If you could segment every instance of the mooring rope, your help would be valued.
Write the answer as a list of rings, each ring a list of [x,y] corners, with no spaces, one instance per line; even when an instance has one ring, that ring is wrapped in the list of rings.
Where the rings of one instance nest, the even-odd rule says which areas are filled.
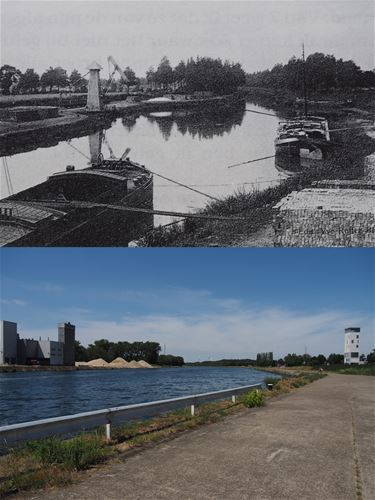
[[[72,148],[78,152],[83,156],[90,161],[91,161],[90,157],[89,157],[84,153],[81,151],[76,147],[71,144],[70,140],[66,141],[66,143]]]
[[[226,168],[231,168],[255,162],[271,158],[273,158],[277,155],[274,154],[274,155],[267,156],[251,160],[250,160],[243,162],[231,165]]]
[[[253,110],[247,109],[245,109],[245,111],[253,113],[258,114],[269,116],[277,117],[277,115],[275,114],[267,113]]]

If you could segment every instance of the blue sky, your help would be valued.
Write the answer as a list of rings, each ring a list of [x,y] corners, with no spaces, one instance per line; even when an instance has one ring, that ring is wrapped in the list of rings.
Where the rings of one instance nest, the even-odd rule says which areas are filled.
[[[368,353],[374,346],[374,249],[152,249],[1,249],[1,318],[17,322],[22,336],[56,336],[56,322],[68,320],[77,325],[77,338],[85,345],[99,338],[114,340],[155,340],[167,345],[167,352],[183,355],[187,360],[228,357],[254,357],[257,352],[272,350],[278,356],[291,352],[303,353],[306,347],[311,354],[341,352],[343,347],[343,329],[348,326],[360,326],[362,330],[362,351]]]

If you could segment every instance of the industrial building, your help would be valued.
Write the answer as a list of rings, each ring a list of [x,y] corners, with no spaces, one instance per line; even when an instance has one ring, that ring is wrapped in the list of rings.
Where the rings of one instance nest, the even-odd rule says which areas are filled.
[[[344,364],[360,364],[360,327],[351,327],[345,329],[345,336],[344,359]]]
[[[75,326],[70,323],[58,323],[58,341],[48,340],[21,339],[17,327],[17,323],[8,321],[0,320],[0,365],[5,364],[32,365],[57,365],[74,366],[75,362]]]

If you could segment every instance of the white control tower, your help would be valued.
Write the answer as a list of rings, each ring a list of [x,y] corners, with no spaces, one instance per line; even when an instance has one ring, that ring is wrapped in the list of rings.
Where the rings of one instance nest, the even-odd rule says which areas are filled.
[[[351,327],[345,329],[345,336],[344,359],[344,364],[360,364],[360,327]]]

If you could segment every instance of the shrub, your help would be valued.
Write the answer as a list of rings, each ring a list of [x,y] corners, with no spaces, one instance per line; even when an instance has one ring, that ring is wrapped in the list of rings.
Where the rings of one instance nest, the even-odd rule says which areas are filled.
[[[243,403],[246,407],[250,408],[255,407],[259,407],[264,405],[264,393],[258,390],[256,390],[250,392],[245,395],[243,399]]]

